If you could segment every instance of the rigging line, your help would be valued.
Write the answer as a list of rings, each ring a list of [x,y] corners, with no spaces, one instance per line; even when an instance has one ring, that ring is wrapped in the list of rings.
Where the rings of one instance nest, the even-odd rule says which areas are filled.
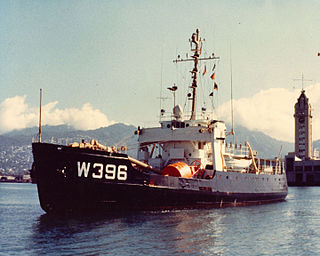
[[[119,142],[114,144],[114,146],[118,147],[117,146],[121,143],[124,143],[124,145],[126,141],[134,137],[136,135],[132,134],[134,135],[129,135],[122,138]]]
[[[218,98],[219,88],[217,91],[213,90],[213,97],[212,102],[213,106],[213,110],[216,116],[217,119],[219,117],[217,116],[221,113],[218,112],[217,106],[219,106],[219,96]]]
[[[189,73],[190,69],[190,66],[186,65],[182,65],[184,66],[181,66],[181,70],[183,67],[184,71],[180,73],[183,74],[180,76],[181,82],[181,83],[183,86],[183,91],[184,93],[187,92],[189,93],[189,88],[191,84],[190,77],[186,77],[185,73],[186,74]],[[189,100],[189,96],[185,97],[185,93],[184,95],[183,93],[184,97],[182,95],[182,99],[184,99],[183,113],[184,112],[186,111],[186,107],[188,110],[187,104],[188,106]]]
[[[186,106],[188,101],[188,97],[189,96],[185,97],[185,102],[183,108],[183,112],[185,112]]]
[[[213,82],[213,86],[211,83],[210,93],[213,92],[213,95],[211,100],[212,104],[212,109],[215,115],[217,115],[216,108],[216,107],[218,104],[218,94],[221,87],[220,80],[218,81],[217,79],[218,88],[216,91],[214,88],[214,80]],[[216,60],[216,62],[214,62],[213,67],[217,67],[215,71],[215,73],[219,74],[220,73],[219,70],[220,65],[219,64],[220,60]]]
[[[184,90],[184,84],[182,76],[181,77],[183,65],[179,65],[177,70],[177,74],[179,74],[179,76],[177,76],[176,84],[178,88],[178,90],[176,92],[176,104],[174,105],[180,105],[181,101],[182,101],[182,97],[181,94]]]
[[[183,100],[187,101],[187,97],[185,97],[185,93],[188,92],[188,88],[190,83],[189,80],[190,79],[185,76],[185,73],[186,75],[189,71],[189,68],[187,66],[189,65],[183,65],[182,67],[181,65],[181,70],[184,69],[184,71],[180,73],[182,74],[183,72],[183,76],[180,76],[181,84],[182,89],[180,95],[181,95],[180,102],[183,102]],[[185,112],[185,109],[184,110]]]
[[[186,67],[182,66],[184,65],[178,65],[177,63],[176,68],[176,84],[178,87],[180,92],[181,91],[186,91],[186,79],[185,75],[186,71]],[[178,102],[181,102],[181,93],[178,93]],[[185,69],[183,72],[182,69]]]
[[[215,103],[214,105],[215,99],[214,100],[215,96],[214,93],[211,99],[212,109],[214,112],[215,110]]]
[[[203,76],[200,71],[197,72],[199,72],[199,76],[200,92],[200,99],[204,100],[203,101],[203,104],[205,104],[205,99],[204,95],[205,95],[204,93],[205,85]],[[203,66],[202,64],[201,66]],[[202,69],[198,69],[200,70]]]
[[[214,96],[216,99],[216,97],[219,91],[220,84],[216,78],[216,76],[214,80],[210,80],[209,79],[210,83],[209,91],[214,93],[213,94],[212,101]],[[215,68],[211,69],[214,70],[214,73],[217,74],[219,74],[219,64],[218,65],[219,60],[215,60],[213,64],[213,68],[214,67],[218,66],[218,67],[215,71]],[[217,81],[217,83],[219,86],[217,90],[214,89],[215,81]],[[214,109],[214,105],[212,105],[213,110]],[[218,75],[218,79],[220,76]]]
[[[135,143],[133,144],[128,144],[126,145],[128,149],[129,150],[130,149],[131,150],[137,148],[138,148],[139,144],[140,143]]]
[[[178,64],[177,61],[175,67],[176,65],[176,80],[178,83]],[[178,56],[177,50],[178,51],[176,46],[176,56]]]

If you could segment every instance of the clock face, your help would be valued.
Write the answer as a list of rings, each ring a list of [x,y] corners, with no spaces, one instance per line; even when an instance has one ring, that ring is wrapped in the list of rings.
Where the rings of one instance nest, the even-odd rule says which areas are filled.
[[[303,123],[304,121],[304,117],[300,117],[299,120],[300,123]]]

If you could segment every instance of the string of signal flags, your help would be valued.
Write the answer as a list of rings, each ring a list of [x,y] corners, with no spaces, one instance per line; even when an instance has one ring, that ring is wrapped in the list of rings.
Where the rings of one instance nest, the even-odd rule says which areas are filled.
[[[215,69],[216,65],[215,63],[212,69],[212,73],[213,72],[211,76],[210,75],[211,80],[216,80],[215,79]],[[213,89],[217,91],[218,89],[218,84],[214,81],[214,85]],[[202,73],[203,76],[206,75],[207,71],[206,64],[204,67],[204,71]],[[213,96],[213,92],[211,92],[209,96]]]

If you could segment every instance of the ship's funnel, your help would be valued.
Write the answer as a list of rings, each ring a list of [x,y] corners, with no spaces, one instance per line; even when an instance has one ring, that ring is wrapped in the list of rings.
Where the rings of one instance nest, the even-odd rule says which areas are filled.
[[[173,108],[173,115],[177,120],[181,120],[183,117],[183,112],[182,108],[179,104],[177,105]]]

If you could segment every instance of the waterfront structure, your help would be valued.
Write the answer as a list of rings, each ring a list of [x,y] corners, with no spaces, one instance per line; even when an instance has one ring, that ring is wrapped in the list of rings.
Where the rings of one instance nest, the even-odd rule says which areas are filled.
[[[320,185],[320,161],[318,157],[313,156],[312,149],[312,123],[311,106],[307,97],[303,89],[294,107],[295,133],[295,151],[289,153],[285,157],[285,163],[288,185],[291,186],[307,186]]]
[[[303,160],[307,160],[312,159],[312,124],[311,105],[309,104],[309,100],[306,96],[303,89],[300,96],[297,101],[294,108],[295,112],[294,114],[295,122],[295,155]]]
[[[314,159],[302,160],[298,158],[294,155],[294,152],[290,152],[285,158],[286,171],[288,184],[290,186],[319,186],[320,184],[320,160],[318,159]]]

